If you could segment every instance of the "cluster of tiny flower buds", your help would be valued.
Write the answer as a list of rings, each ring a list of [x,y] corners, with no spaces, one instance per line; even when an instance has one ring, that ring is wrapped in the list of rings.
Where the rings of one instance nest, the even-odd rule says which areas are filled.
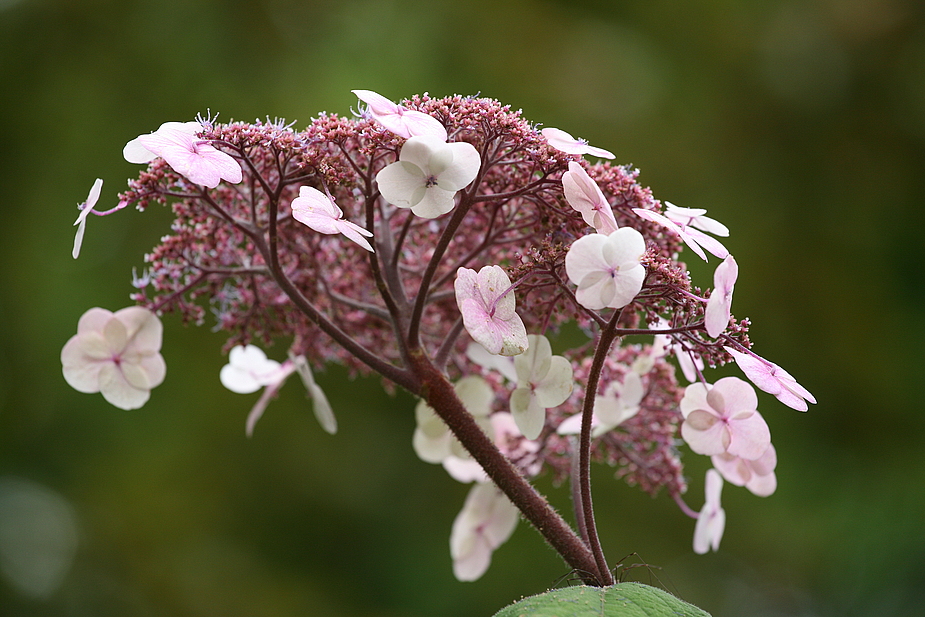
[[[753,383],[797,410],[816,400],[783,369],[751,352],[747,321],[733,319],[730,308],[739,266],[715,236],[728,237],[729,230],[700,210],[659,203],[636,179],[638,171],[604,162],[589,164],[583,155],[612,159],[615,155],[555,128],[538,129],[508,107],[488,98],[419,96],[397,104],[369,90],[353,91],[365,105],[356,118],[321,114],[302,132],[281,121],[167,123],[125,145],[126,161],[148,165],[109,212],[95,212],[103,181],[97,180],[80,212],[73,256],[77,258],[88,214],[107,214],[131,205],[170,204],[176,217],[170,231],[150,254],[133,298],[140,306],[114,313],[92,308],[62,352],[65,379],[81,392],[98,392],[123,409],[141,406],[164,377],[158,314],[172,311],[200,323],[210,306],[218,328],[228,333],[229,364],[221,370],[221,384],[238,394],[265,390],[246,421],[247,434],[290,375],[299,373],[324,430],[336,432],[334,413],[308,367],[341,362],[354,373],[378,372],[397,385],[412,388],[402,378],[422,355],[455,383],[456,395],[491,442],[528,479],[545,472],[572,482],[579,435],[590,426],[592,458],[615,468],[618,476],[652,494],[665,489],[696,522],[694,549],[717,549],[726,519],[719,500],[723,479],[764,496],[774,492],[776,456],[752,386],[733,376],[709,384],[702,371],[734,360]],[[513,532],[518,513],[427,401],[417,406],[414,451],[426,462],[443,465],[454,479],[475,485],[452,529],[451,550],[457,578],[474,581],[488,568],[492,552]],[[679,437],[696,453],[712,457],[704,506],[698,515],[680,499],[686,491]],[[694,287],[679,255],[685,245],[701,259],[720,258],[710,292]],[[291,341],[287,360],[273,362],[253,342],[271,343],[275,338]],[[572,322],[589,336],[576,347],[562,350],[561,326]],[[599,349],[606,329],[620,343]],[[676,367],[691,385],[679,386]]]

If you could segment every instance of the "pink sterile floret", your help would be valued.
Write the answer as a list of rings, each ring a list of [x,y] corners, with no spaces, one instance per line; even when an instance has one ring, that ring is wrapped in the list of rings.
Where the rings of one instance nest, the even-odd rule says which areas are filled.
[[[569,163],[569,171],[565,172],[562,177],[563,188],[566,199],[570,206],[581,214],[584,221],[598,232],[607,235],[618,229],[612,208],[595,181],[591,178],[580,164],[573,161]]]
[[[178,173],[184,176],[192,182],[214,189],[223,179],[232,183],[240,183],[242,179],[242,171],[238,162],[227,153],[219,151],[206,141],[181,130],[168,128],[161,128],[155,133],[139,136],[138,140],[149,151],[161,157]]]
[[[773,395],[786,405],[799,411],[807,411],[808,407],[807,402],[815,404],[816,400],[811,393],[799,384],[792,376],[779,366],[750,352],[744,353],[730,347],[723,348],[732,355],[737,365],[756,386],[763,391]]]
[[[602,158],[612,159],[616,157],[614,154],[604,149],[591,146],[585,140],[575,138],[567,132],[556,128],[549,127],[544,129],[540,132],[546,139],[550,146],[558,150],[567,154],[583,155],[588,154]]]
[[[680,403],[680,409],[685,420],[681,427],[681,435],[694,452],[710,456],[725,453],[752,460],[757,459],[764,454],[770,443],[770,432],[766,423],[757,410],[757,396],[751,385],[736,377],[726,377],[711,385],[698,382],[688,386]]]
[[[368,251],[373,252],[373,248],[363,236],[372,237],[372,232],[350,221],[343,219],[343,213],[331,197],[312,187],[302,186],[298,197],[292,201],[291,205],[293,218],[320,233],[327,234],[335,234],[340,233]]]
[[[101,308],[91,308],[79,320],[78,333],[67,342],[61,353],[64,377],[69,385],[80,392],[90,393],[101,392],[109,404],[126,410],[140,408],[149,399],[151,389],[162,383],[166,373],[166,365],[159,351],[162,339],[162,324],[155,314],[143,307],[129,307],[113,313]]]
[[[705,313],[705,324],[707,332],[711,337],[716,338],[727,328],[731,315],[731,305],[733,292],[738,272],[737,264],[732,255],[728,255],[716,269],[714,273],[714,288],[708,301]]]
[[[462,314],[464,326],[475,341],[479,343],[492,354],[510,356],[520,354],[529,347],[524,323],[515,311],[515,300],[509,277],[499,265],[484,266],[478,273],[469,268],[459,268],[454,286],[457,303]]]
[[[446,129],[440,122],[431,116],[420,111],[410,110],[396,104],[379,94],[368,90],[351,90],[357,97],[368,105],[369,115],[385,128],[401,137],[408,138],[417,136],[432,137],[445,142],[448,136]]]

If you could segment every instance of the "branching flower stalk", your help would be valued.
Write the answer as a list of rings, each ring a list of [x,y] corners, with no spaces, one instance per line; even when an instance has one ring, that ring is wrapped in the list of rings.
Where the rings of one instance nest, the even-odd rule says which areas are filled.
[[[735,360],[757,385],[797,410],[816,400],[784,370],[752,352],[747,320],[737,321],[729,312],[738,268],[723,244],[705,232],[722,236],[729,231],[700,210],[661,204],[636,182],[638,171],[604,162],[590,165],[582,156],[614,156],[556,129],[538,129],[495,100],[471,97],[415,97],[398,105],[370,91],[356,90],[367,106],[356,118],[322,114],[300,132],[281,121],[169,123],[126,144],[126,159],[148,165],[108,212],[94,210],[103,182],[98,179],[80,213],[74,255],[78,255],[88,215],[110,214],[129,206],[169,205],[176,216],[170,232],[146,258],[147,271],[134,281],[136,307],[115,313],[91,308],[62,352],[65,379],[81,392],[100,392],[116,407],[137,408],[163,378],[159,314],[176,311],[185,321],[202,323],[209,305],[232,353],[220,381],[237,393],[266,389],[247,419],[248,434],[290,374],[300,375],[324,431],[336,432],[334,414],[311,370],[335,361],[357,375],[376,373],[420,399],[412,445],[423,461],[442,464],[453,478],[474,486],[451,531],[453,571],[460,580],[475,580],[487,570],[492,554],[523,516],[587,583],[607,586],[614,581],[598,538],[591,498],[590,465],[595,460],[614,467],[618,476],[654,495],[664,489],[686,515],[701,516],[681,498],[687,489],[679,447],[683,438],[694,452],[713,457],[708,494],[710,524],[697,524],[694,547],[699,552],[717,548],[726,518],[718,500],[723,479],[765,496],[774,491],[776,457],[752,387],[735,377],[708,384],[703,370]],[[558,483],[572,479],[578,534],[530,482],[544,472]],[[680,256],[685,244],[705,260],[707,251],[722,260],[711,291],[694,287]],[[288,340],[287,360],[276,363],[253,345]],[[556,356],[551,349],[568,345],[561,328],[573,324],[589,338]],[[681,389],[671,355],[691,385]]]

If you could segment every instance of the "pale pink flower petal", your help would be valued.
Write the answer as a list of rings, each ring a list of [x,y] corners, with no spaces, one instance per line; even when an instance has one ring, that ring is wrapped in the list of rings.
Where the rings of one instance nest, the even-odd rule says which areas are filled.
[[[730,347],[723,348],[732,355],[736,363],[746,376],[760,389],[773,395],[786,405],[799,411],[807,411],[808,407],[807,402],[815,404],[816,400],[811,393],[799,384],[792,376],[779,366],[750,352],[748,353],[741,352]]]
[[[407,109],[372,91],[366,90],[351,90],[357,97],[368,105],[368,113],[383,127],[401,137],[407,138],[414,137],[431,137],[445,142],[448,136],[446,129],[438,120],[429,115],[422,112]]]
[[[641,208],[634,208],[633,212],[642,218],[657,223],[677,235],[700,257],[705,261],[709,261],[703,249],[705,249],[722,260],[729,254],[727,249],[717,240],[692,227],[680,224],[657,212]]]
[[[148,310],[140,307],[130,307],[114,313],[100,308],[89,309],[78,322],[78,333],[67,342],[61,353],[63,374],[69,385],[79,391],[87,393],[101,392],[107,401],[117,407],[128,410],[140,407],[148,400],[151,389],[163,382],[166,374],[166,366],[159,352],[162,338],[162,327],[158,318]]]
[[[541,133],[546,139],[550,146],[558,150],[567,154],[582,155],[588,154],[596,157],[611,159],[615,158],[614,154],[601,148],[590,146],[584,139],[577,139],[565,131],[555,128],[550,127],[542,129]]]
[[[577,285],[576,299],[582,306],[594,310],[605,308],[621,308],[630,303],[640,291],[646,274],[645,269],[639,262],[645,251],[645,241],[638,231],[630,227],[623,227],[608,235],[590,234],[574,241],[565,258],[566,271],[570,280]]]
[[[618,229],[612,208],[595,181],[590,177],[581,165],[571,160],[569,164],[569,171],[565,172],[562,177],[563,188],[566,200],[572,208],[581,213],[584,221],[598,232],[607,235]]]
[[[694,227],[698,229],[718,236],[725,237],[729,236],[729,231],[726,226],[711,218],[704,216],[708,210],[705,209],[680,207],[666,201],[665,204],[666,208],[665,213],[666,217],[682,226]]]
[[[372,246],[363,236],[372,237],[373,233],[343,218],[343,212],[329,196],[312,187],[302,186],[298,197],[293,200],[291,204],[293,218],[320,233],[327,234],[335,234],[340,233],[368,251],[374,252]]]
[[[137,164],[143,164],[148,163],[159,156],[146,148],[141,142],[139,138],[145,135],[142,135],[127,142],[123,149],[123,156],[127,162]],[[193,136],[203,131],[202,123],[193,121],[191,122],[166,122],[162,124],[155,133],[164,130],[176,130]]]
[[[474,485],[467,497],[463,508],[454,521],[451,534],[450,545],[454,574],[459,581],[474,581],[481,577],[489,567],[493,551],[506,541],[513,532],[519,519],[519,510],[491,483]]]
[[[529,348],[524,324],[515,311],[515,300],[510,280],[501,266],[484,266],[478,273],[469,268],[458,268],[457,278],[454,284],[457,303],[462,314],[464,326],[474,340],[482,345],[490,353],[513,357]]]
[[[72,256],[74,259],[78,258],[84,235],[87,217],[93,209],[99,198],[103,183],[103,179],[97,178],[91,188],[86,201],[81,206],[81,210],[78,217],[73,225],[78,227],[75,237],[72,252]]]
[[[738,272],[737,264],[732,255],[728,255],[716,269],[714,273],[714,288],[708,300],[705,312],[705,324],[707,332],[711,337],[716,338],[725,330],[731,317],[731,305],[733,292]]]
[[[165,128],[148,135],[142,135],[138,139],[143,146],[165,160],[176,172],[184,176],[192,182],[214,189],[223,179],[232,183],[240,183],[242,179],[242,171],[239,163],[227,153],[217,150],[208,142],[180,130]]]
[[[719,471],[726,480],[737,486],[744,486],[757,496],[770,496],[776,489],[776,477],[774,472],[777,462],[776,449],[770,444],[764,454],[756,460],[750,460],[728,454],[714,455],[711,459],[715,468]]]
[[[725,512],[721,506],[721,494],[723,482],[722,478],[716,470],[712,469],[707,471],[705,485],[705,503],[699,514],[695,527],[693,547],[696,554],[705,554],[710,550],[717,551],[724,532],[725,524]]]

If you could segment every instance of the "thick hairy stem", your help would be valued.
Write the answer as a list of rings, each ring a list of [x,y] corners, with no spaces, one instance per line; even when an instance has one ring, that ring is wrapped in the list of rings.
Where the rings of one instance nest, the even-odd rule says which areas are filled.
[[[592,553],[584,542],[546,500],[523,476],[484,433],[459,399],[453,386],[437,368],[419,351],[412,350],[412,369],[421,382],[420,394],[446,424],[486,473],[544,538],[587,583],[599,585],[610,575],[605,569],[601,572]]]

